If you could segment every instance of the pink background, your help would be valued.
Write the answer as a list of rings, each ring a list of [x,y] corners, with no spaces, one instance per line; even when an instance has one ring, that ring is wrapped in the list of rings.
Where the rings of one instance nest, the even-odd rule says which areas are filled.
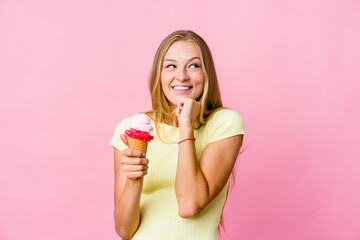
[[[306,0],[302,1],[184,1],[93,1],[1,0],[0,8],[0,240],[38,239],[118,239],[115,233],[113,218],[113,151],[108,143],[118,122],[125,117],[151,108],[147,82],[156,48],[165,36],[178,29],[192,29],[205,38],[213,52],[224,104],[238,112],[244,119],[246,133],[243,152],[236,166],[236,185],[232,188],[224,213],[228,239],[264,240],[268,239],[287,240],[360,240],[360,149],[359,145],[360,95],[360,2],[339,0],[327,1]]]

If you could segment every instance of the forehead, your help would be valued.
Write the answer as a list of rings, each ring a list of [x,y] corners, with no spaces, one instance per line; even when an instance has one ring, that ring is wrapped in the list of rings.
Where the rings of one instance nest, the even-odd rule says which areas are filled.
[[[188,58],[196,57],[200,57],[200,54],[198,49],[195,44],[191,41],[180,40],[175,42],[169,47],[169,48],[166,54],[165,53],[165,58],[169,58],[174,59],[182,57],[190,57]]]

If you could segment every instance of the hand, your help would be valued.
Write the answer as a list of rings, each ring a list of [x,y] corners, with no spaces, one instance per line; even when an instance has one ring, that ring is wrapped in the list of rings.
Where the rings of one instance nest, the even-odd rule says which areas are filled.
[[[122,169],[128,179],[135,181],[139,178],[143,177],[143,176],[147,175],[148,172],[147,172],[149,160],[145,158],[145,154],[137,150],[126,149],[122,151],[123,156],[121,159],[121,163]],[[125,134],[120,134],[121,139],[125,145],[129,146],[127,138]]]
[[[200,109],[200,103],[197,101],[193,99],[189,98],[183,98],[185,99],[180,99],[178,103],[176,108],[173,113],[175,114],[178,119],[179,125],[180,128],[185,127],[189,127],[193,128],[195,122],[198,115],[199,115]]]

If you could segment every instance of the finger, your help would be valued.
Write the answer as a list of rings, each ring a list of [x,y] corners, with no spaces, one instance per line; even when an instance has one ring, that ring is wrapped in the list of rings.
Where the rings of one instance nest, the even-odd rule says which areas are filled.
[[[179,100],[176,106],[176,108],[182,109],[184,104],[181,100]]]
[[[121,133],[120,136],[121,139],[125,145],[129,147],[128,140],[127,141],[127,136],[123,133]]]
[[[172,114],[176,114],[176,113],[178,110],[182,110],[183,107],[177,107],[173,110]]]
[[[122,165],[147,165],[149,162],[150,161],[146,158],[138,158],[128,157],[124,157],[121,162]]]
[[[128,178],[132,180],[137,180],[137,179],[142,177],[146,175],[147,175],[148,172],[146,171],[138,171],[136,172],[126,172],[126,174],[127,178]]]
[[[175,111],[175,114],[178,118],[181,114],[181,110],[177,108]]]
[[[177,104],[177,107],[183,106],[184,104],[184,99],[180,99]]]
[[[124,155],[128,157],[136,157],[138,158],[145,157],[145,154],[138,150],[126,149],[124,150],[123,151]]]
[[[144,171],[148,170],[148,165],[124,165],[123,167],[123,171],[126,172],[133,172]]]

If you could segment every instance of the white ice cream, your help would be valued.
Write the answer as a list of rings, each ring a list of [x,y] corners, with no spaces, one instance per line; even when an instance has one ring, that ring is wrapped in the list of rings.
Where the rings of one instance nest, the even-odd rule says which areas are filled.
[[[152,130],[153,132],[153,128],[150,124],[150,119],[147,115],[143,114],[137,114],[133,116],[132,121],[129,127],[134,129],[150,133]]]

